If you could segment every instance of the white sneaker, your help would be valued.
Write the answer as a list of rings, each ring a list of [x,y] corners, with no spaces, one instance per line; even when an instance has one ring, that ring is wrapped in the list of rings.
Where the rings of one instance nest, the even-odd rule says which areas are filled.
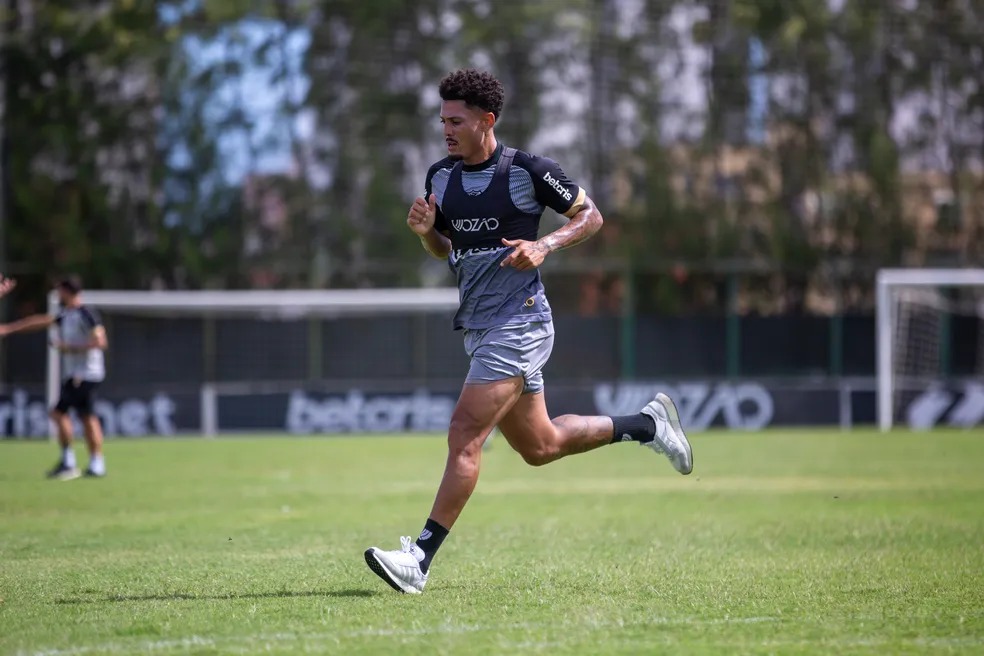
[[[411,537],[403,536],[401,540],[401,550],[385,551],[373,546],[365,551],[365,560],[371,570],[397,591],[412,594],[418,594],[422,592],[427,581],[427,575],[420,569],[420,563],[424,555],[422,550],[416,545]]]
[[[641,412],[654,420],[656,428],[656,435],[654,440],[643,444],[658,453],[666,456],[677,471],[682,474],[686,475],[691,473],[693,468],[693,460],[691,447],[681,425],[678,412],[674,403],[666,394],[658,393],[653,401],[646,405]]]
[[[47,478],[54,480],[68,481],[79,478],[81,474],[77,468],[73,466],[71,467],[67,466],[60,461],[56,466],[47,473]]]

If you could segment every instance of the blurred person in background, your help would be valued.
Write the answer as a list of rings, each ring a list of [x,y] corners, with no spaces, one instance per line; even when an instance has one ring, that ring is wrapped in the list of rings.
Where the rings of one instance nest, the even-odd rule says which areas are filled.
[[[57,282],[56,289],[62,308],[56,315],[36,314],[8,324],[0,325],[0,338],[17,333],[44,330],[57,324],[58,338],[52,340],[51,346],[60,352],[62,381],[59,398],[50,415],[57,428],[62,457],[47,475],[50,479],[71,480],[80,477],[73,449],[73,429],[69,412],[74,409],[82,422],[90,457],[89,465],[83,474],[88,477],[102,477],[106,475],[106,466],[102,450],[103,440],[102,428],[98,417],[94,412],[95,392],[105,376],[104,352],[107,347],[107,337],[98,312],[83,303],[81,280],[76,276],[69,276]],[[0,278],[0,297],[14,288],[15,281]]]

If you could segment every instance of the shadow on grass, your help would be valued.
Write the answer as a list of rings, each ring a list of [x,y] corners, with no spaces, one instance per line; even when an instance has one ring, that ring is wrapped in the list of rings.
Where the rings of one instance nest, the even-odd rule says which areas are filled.
[[[313,598],[317,597],[332,598],[366,598],[378,595],[380,591],[360,589],[345,589],[341,590],[256,592],[249,593],[201,594],[183,593],[179,592],[141,595],[120,595],[61,598],[54,600],[53,604],[64,605],[106,603],[157,601],[202,600],[209,601],[301,598]]]

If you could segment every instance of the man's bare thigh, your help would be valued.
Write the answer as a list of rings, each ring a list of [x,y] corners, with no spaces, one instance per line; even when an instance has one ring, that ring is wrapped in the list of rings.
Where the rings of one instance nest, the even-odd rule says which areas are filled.
[[[466,383],[463,387],[451,419],[451,438],[458,437],[470,440],[477,439],[484,439],[492,430],[513,408],[522,395],[524,380],[520,376],[486,383]]]
[[[555,437],[555,428],[549,417],[545,402],[545,396],[543,392],[522,394],[498,423],[499,428],[507,442],[518,452],[523,453],[533,446],[552,442]]]

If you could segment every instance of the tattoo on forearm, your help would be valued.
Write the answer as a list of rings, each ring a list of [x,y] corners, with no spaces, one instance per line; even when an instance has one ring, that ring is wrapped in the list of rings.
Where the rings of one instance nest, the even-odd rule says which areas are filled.
[[[602,224],[600,212],[587,197],[576,214],[571,219],[568,223],[537,242],[550,251],[565,249],[579,244],[587,240],[599,230]]]

